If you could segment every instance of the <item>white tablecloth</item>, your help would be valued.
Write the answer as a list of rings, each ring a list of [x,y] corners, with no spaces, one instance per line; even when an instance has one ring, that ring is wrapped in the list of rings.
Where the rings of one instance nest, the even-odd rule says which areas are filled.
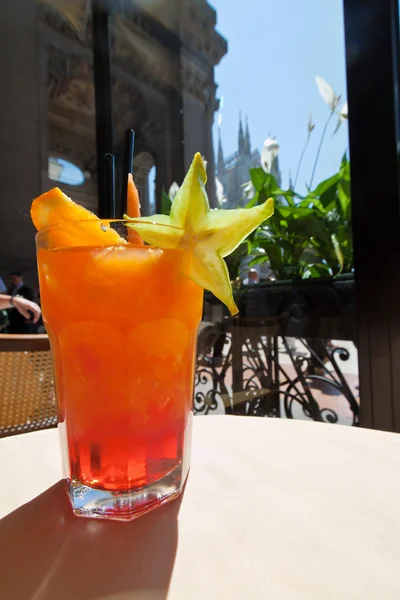
[[[251,600],[300,599],[359,599],[400,600],[400,435],[305,422],[244,417],[209,416],[195,418],[192,467],[183,498],[133,522],[124,523],[79,519],[72,515],[62,487],[57,434],[55,430],[21,435],[0,440],[1,513],[0,530],[0,597],[5,600],[120,600],[137,599],[202,600],[225,599]]]

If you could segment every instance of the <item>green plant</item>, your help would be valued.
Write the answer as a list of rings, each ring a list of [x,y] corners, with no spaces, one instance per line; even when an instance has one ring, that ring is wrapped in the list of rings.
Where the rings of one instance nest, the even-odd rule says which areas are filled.
[[[338,275],[343,271],[348,272],[352,270],[353,260],[351,229],[350,166],[346,156],[344,156],[338,173],[321,183],[313,190],[309,190],[306,196],[301,196],[292,189],[284,190],[279,187],[273,175],[260,168],[252,169],[249,174],[256,193],[247,206],[253,206],[269,197],[275,200],[275,213],[266,224],[259,227],[248,240],[248,254],[253,256],[252,265],[268,262],[276,279],[289,279]]]
[[[351,272],[353,268],[353,247],[351,223],[350,164],[345,154],[342,159],[339,171],[332,177],[322,182],[300,202],[300,206],[306,205],[315,209],[319,216],[323,227],[314,232],[311,242],[312,246],[326,262],[334,275],[340,272]]]
[[[353,268],[353,249],[351,227],[350,166],[345,154],[338,172],[312,189],[312,184],[329,124],[336,113],[338,120],[333,135],[347,118],[347,102],[339,109],[340,95],[336,94],[332,86],[321,77],[316,77],[316,82],[320,95],[329,108],[329,114],[322,130],[306,196],[300,196],[295,190],[302,162],[315,126],[310,115],[307,127],[307,136],[305,144],[301,152],[293,186],[287,190],[281,189],[271,171],[271,166],[279,151],[279,146],[276,142],[268,156],[269,147],[264,150],[265,156],[261,163],[265,168],[252,169],[250,173],[254,194],[248,205],[250,207],[271,197],[275,200],[275,213],[268,223],[258,228],[248,241],[248,252],[253,258],[251,265],[268,262],[276,279],[288,279],[327,276],[335,276],[343,272],[350,272]]]

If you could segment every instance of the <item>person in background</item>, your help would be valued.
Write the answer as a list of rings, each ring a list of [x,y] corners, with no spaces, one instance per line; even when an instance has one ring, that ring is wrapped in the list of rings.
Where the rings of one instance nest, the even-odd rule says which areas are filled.
[[[244,279],[243,284],[246,285],[253,285],[258,284],[260,280],[260,276],[257,269],[253,268],[250,268],[248,272],[248,276]]]
[[[19,314],[26,320],[30,321],[35,325],[38,321],[41,314],[41,310],[39,306],[34,302],[23,297],[18,295],[13,296],[11,295],[0,294],[0,311],[7,309],[14,309]],[[14,330],[14,332],[10,331],[10,333],[16,333]]]
[[[10,286],[8,292],[11,296],[17,295],[21,296],[31,301],[35,300],[34,299],[34,294],[33,289],[26,285],[23,279],[23,275],[20,271],[15,271],[10,274]]]
[[[8,327],[9,323],[8,314],[7,310],[4,310],[0,309],[0,333],[6,329]],[[0,294],[6,293],[7,289],[2,278],[0,276]]]
[[[9,333],[35,333],[35,324],[37,320],[33,321],[29,313],[23,314],[14,304],[16,297],[21,297],[34,304],[34,293],[32,289],[24,283],[22,272],[15,271],[10,274],[10,287],[8,291],[8,295],[11,296],[12,301],[10,302],[11,306],[9,312],[9,324],[8,329]],[[35,311],[29,309],[35,316]]]

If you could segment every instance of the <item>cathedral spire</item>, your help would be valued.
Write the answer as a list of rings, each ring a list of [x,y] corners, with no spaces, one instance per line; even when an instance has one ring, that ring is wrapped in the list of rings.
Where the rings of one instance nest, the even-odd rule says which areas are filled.
[[[250,134],[249,132],[248,119],[246,115],[246,123],[245,142],[245,152],[248,157],[252,156],[251,155],[251,147]]]
[[[224,158],[222,145],[221,136],[221,131],[219,127],[218,130],[218,159],[217,157],[218,165],[218,176],[220,177],[223,175],[224,171]]]
[[[247,156],[251,156],[251,145],[250,138],[249,123],[246,116],[246,128],[245,146],[246,154]]]
[[[289,171],[289,190],[293,190],[294,188],[294,187],[291,171]]]
[[[241,112],[239,114],[239,126],[238,145],[238,149],[239,155],[244,155],[245,153],[245,140],[244,136],[242,123]]]

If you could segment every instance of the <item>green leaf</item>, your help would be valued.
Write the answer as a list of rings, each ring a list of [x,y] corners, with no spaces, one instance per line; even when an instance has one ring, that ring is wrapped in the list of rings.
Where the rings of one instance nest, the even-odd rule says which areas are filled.
[[[346,155],[345,154],[342,159],[342,160],[339,173],[339,178],[341,179],[345,179],[346,181],[350,181],[350,163],[347,159]]]
[[[263,190],[266,198],[273,197],[282,193],[282,191],[277,184],[275,177],[270,173],[264,173],[264,177]]]
[[[334,175],[327,179],[319,183],[316,188],[312,191],[312,194],[318,197],[319,197],[324,194],[336,184],[339,179],[339,173],[335,173]]]
[[[351,220],[351,200],[350,177],[350,164],[345,154],[343,157],[339,174],[340,177],[338,187],[338,208],[342,222],[350,224],[349,223]]]
[[[261,226],[255,231],[254,238],[254,243],[261,242],[264,240],[269,240],[274,239],[274,235],[272,231],[269,226]],[[270,221],[271,223],[271,219],[274,217],[271,217]]]
[[[351,201],[350,182],[343,180],[342,179],[338,186],[339,211],[340,213],[341,221],[348,224],[350,227],[351,215]]]
[[[247,244],[248,243],[244,242],[237,247],[233,252],[224,259],[227,265],[231,281],[234,280],[239,274],[239,270],[242,259],[247,255]]]
[[[245,208],[251,208],[255,206],[260,203],[259,200],[260,196],[260,192],[256,191],[256,192],[252,199],[247,203]]]
[[[309,273],[306,278],[315,278],[327,276],[331,275],[330,269],[325,265],[321,263],[317,264],[313,264],[307,265],[307,269]]]
[[[295,203],[294,198],[298,196],[291,190],[288,190],[284,191],[278,188],[278,190],[276,194],[284,198],[289,206],[295,206]]]
[[[279,218],[289,220],[297,219],[303,216],[309,212],[309,209],[305,208],[295,207],[297,208],[282,206],[278,206],[275,211],[275,215],[279,216]]]
[[[319,199],[315,198],[310,195],[309,195],[300,202],[297,206],[301,208],[314,208],[318,210],[321,214],[326,214],[327,211]]]
[[[265,179],[265,176],[268,174],[260,167],[256,168],[250,169],[250,175],[252,183],[256,191],[260,191],[263,187]]]
[[[336,200],[337,186],[339,179],[339,173],[337,173],[329,178],[323,181],[312,191],[310,195],[314,197],[319,198],[321,204],[326,212],[328,212],[334,208]]]
[[[170,213],[171,208],[172,204],[171,200],[169,196],[165,191],[164,188],[162,192],[161,205],[161,214],[165,215],[169,215]]]
[[[343,254],[342,254],[340,246],[335,235],[333,233],[331,236],[332,242],[335,252],[337,258],[340,266],[340,271],[336,274],[340,274],[342,272],[344,263]]]
[[[282,260],[282,252],[280,247],[276,242],[270,241],[272,242],[265,242],[262,246],[266,253],[265,256],[268,261],[271,268],[276,275],[281,271],[284,264]]]
[[[341,162],[340,170],[342,170],[342,168],[346,168],[347,164],[349,166],[350,164],[347,157],[347,153],[345,151],[344,153]]]
[[[257,256],[250,261],[249,266],[251,267],[259,264],[263,264],[267,262],[269,262],[269,257],[265,254],[259,254],[261,255]]]

